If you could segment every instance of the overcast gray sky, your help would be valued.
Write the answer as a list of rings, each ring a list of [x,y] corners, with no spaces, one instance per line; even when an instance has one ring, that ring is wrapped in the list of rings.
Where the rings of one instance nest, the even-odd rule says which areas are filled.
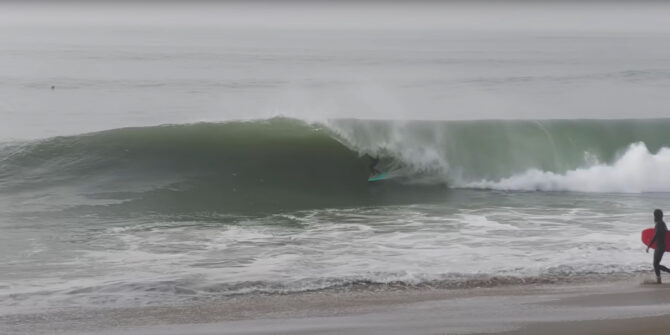
[[[223,26],[350,29],[361,28],[388,29],[430,29],[525,30],[529,29],[552,30],[609,31],[626,32],[636,31],[655,32],[667,32],[670,28],[669,7],[666,3],[655,1],[497,1],[447,2],[429,1],[425,2],[405,1],[326,2],[322,1],[250,1],[246,2],[206,1],[167,1],[118,2],[114,1],[72,2],[45,1],[41,2],[15,2],[5,3],[0,14],[0,21],[4,24],[84,24],[98,25],[119,23],[138,25],[156,24],[183,25],[212,25]]]
[[[107,2],[0,2],[0,119],[0,132],[7,137],[37,137],[126,126],[268,117],[280,115],[312,119],[349,117],[386,119],[593,118],[667,118],[670,94],[670,5],[662,2],[596,2],[479,1],[475,2],[351,1],[341,3],[304,1],[248,2]]]

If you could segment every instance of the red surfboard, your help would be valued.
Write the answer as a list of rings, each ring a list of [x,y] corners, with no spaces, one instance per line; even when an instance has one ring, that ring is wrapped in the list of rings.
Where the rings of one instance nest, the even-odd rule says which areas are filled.
[[[654,228],[650,228],[642,231],[641,235],[641,239],[642,241],[645,245],[649,245],[649,243],[652,239],[654,235],[655,231],[655,229]],[[670,251],[670,234],[666,233],[665,240],[666,251]],[[655,250],[656,243],[654,242],[650,247]]]

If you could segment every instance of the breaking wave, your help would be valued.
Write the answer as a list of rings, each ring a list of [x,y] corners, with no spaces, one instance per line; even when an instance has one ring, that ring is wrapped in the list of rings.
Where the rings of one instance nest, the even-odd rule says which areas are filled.
[[[655,154],[650,152],[644,143],[640,142],[631,145],[613,164],[594,164],[590,166],[568,171],[562,174],[534,169],[497,181],[484,181],[469,183],[464,186],[466,187],[505,190],[546,191],[568,191],[624,193],[665,192],[670,191],[670,149],[664,147]]]
[[[195,210],[221,209],[262,211],[266,209],[375,204],[382,202],[413,201],[418,197],[430,198],[448,191],[447,187],[483,189],[600,192],[670,192],[670,120],[430,121],[381,121],[346,119],[315,123],[286,118],[274,118],[266,120],[208,123],[115,129],[101,132],[18,143],[5,143],[0,146],[0,194],[25,195],[24,199],[51,194],[69,205],[104,204],[107,209],[122,206],[127,210],[155,210],[172,209]],[[380,157],[379,169],[386,172],[389,178],[376,184],[367,182],[371,157]]]

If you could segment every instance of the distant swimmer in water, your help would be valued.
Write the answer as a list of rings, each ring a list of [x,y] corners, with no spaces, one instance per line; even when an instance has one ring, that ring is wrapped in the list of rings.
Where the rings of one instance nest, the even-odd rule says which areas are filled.
[[[667,227],[663,219],[663,213],[660,209],[654,210],[655,233],[646,250],[647,254],[651,245],[656,242],[653,261],[653,265],[656,276],[657,282],[659,284],[661,284],[661,277],[660,272],[661,270],[670,273],[670,269],[664,266],[660,265],[660,263],[666,249],[665,238],[668,231]]]
[[[381,173],[376,167],[379,162],[379,157],[373,157],[369,155],[368,155],[371,159],[372,161],[369,167],[370,174],[371,176],[375,176]]]

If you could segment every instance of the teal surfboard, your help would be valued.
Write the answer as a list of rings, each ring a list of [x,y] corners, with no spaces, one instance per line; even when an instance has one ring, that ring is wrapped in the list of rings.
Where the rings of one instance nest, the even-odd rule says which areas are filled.
[[[380,173],[378,174],[373,176],[369,178],[368,177],[368,181],[372,182],[373,181],[377,181],[382,180],[386,178],[386,173]]]

